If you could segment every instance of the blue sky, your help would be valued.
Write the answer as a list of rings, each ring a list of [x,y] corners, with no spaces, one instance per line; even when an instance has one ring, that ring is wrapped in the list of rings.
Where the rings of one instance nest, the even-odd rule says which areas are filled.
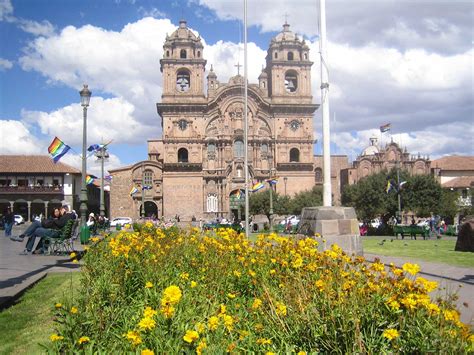
[[[146,138],[160,138],[160,121],[155,108],[161,94],[161,76],[159,66],[165,34],[173,31],[183,16],[188,22],[188,26],[200,34],[205,43],[204,56],[214,67],[220,81],[225,81],[236,72],[235,62],[243,62],[242,42],[242,2],[211,0],[165,1],[117,0],[87,1],[65,0],[0,0],[0,154],[42,154],[55,134],[80,152],[81,113],[78,92],[84,83],[88,83],[93,95],[89,111],[89,143],[112,139],[110,168],[125,165],[146,158]],[[356,158],[383,123],[392,122],[392,137],[415,155],[419,152],[432,158],[452,154],[473,155],[473,123],[473,4],[469,1],[416,0],[412,1],[360,1],[338,0],[327,3],[328,44],[331,90],[332,152]],[[280,30],[286,14],[292,30],[306,38],[311,48],[313,95],[315,103],[319,103],[319,72],[317,31],[318,1],[257,1],[249,0],[249,80],[256,83],[269,42]],[[315,138],[320,138],[320,111],[315,114]],[[80,166],[78,154],[70,154],[64,162]],[[314,152],[322,153],[318,142]]]

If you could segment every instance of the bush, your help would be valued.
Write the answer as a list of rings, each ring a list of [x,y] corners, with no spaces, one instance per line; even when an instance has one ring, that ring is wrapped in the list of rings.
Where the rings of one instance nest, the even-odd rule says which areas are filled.
[[[473,338],[468,327],[459,321],[459,314],[448,299],[432,303],[428,294],[437,287],[436,283],[415,276],[419,270],[418,265],[406,264],[403,270],[392,267],[388,270],[379,262],[367,264],[362,257],[351,258],[336,247],[321,253],[316,250],[317,242],[312,239],[296,240],[271,234],[261,237],[253,244],[231,229],[223,229],[203,235],[199,230],[155,229],[150,223],[143,226],[140,233],[121,232],[93,245],[83,260],[81,290],[78,302],[57,309],[58,332],[51,337],[50,350],[69,353],[78,351],[116,353],[132,352],[185,353],[262,352],[284,352],[400,353],[461,353],[469,351]]]

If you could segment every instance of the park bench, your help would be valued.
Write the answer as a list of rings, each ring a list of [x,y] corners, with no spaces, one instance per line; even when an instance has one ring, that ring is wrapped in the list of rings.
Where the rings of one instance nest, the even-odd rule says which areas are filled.
[[[408,225],[395,225],[393,228],[394,235],[398,238],[398,235],[402,235],[401,236],[403,240],[405,235],[409,235],[410,236],[416,240],[416,235],[420,235],[425,239],[430,237],[430,230],[428,226]]]
[[[45,237],[44,242],[45,254],[49,255],[54,254],[69,253],[74,251],[73,246],[74,241],[77,237],[77,229],[79,224],[79,220],[69,220],[66,224],[62,229],[57,231],[51,236]]]

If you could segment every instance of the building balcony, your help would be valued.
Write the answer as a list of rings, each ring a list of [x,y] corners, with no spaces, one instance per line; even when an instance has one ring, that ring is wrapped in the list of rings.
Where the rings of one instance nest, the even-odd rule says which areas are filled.
[[[180,163],[168,163],[164,164],[164,171],[167,172],[198,172],[202,171],[202,164],[200,163],[178,162]]]
[[[277,165],[277,169],[279,172],[284,171],[313,171],[314,165],[311,163],[289,162],[291,163],[278,163]]]
[[[0,194],[63,194],[64,190],[62,186],[0,186]]]

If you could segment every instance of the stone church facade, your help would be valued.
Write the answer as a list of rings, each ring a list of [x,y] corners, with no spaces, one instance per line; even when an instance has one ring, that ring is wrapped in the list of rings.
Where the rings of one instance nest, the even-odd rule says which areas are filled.
[[[160,63],[163,80],[163,92],[161,102],[157,104],[157,112],[161,118],[162,138],[148,140],[148,160],[110,171],[113,176],[111,191],[111,217],[126,216],[138,218],[144,201],[146,215],[169,218],[178,215],[184,220],[189,220],[193,217],[207,219],[218,217],[234,218],[243,216],[243,195],[238,192],[244,188],[244,78],[239,73],[223,83],[218,80],[218,75],[211,65],[206,77],[206,63],[202,41],[187,26],[185,21],[181,21],[177,30],[166,38]],[[309,59],[309,46],[289,29],[289,25],[285,24],[282,31],[271,40],[266,57],[266,66],[258,77],[258,83],[248,85],[248,143],[249,171],[251,183],[263,182],[270,177],[279,177],[275,187],[278,194],[291,195],[313,187],[321,176],[321,159],[313,156],[313,116],[319,105],[313,103],[311,89],[311,68],[313,63]],[[335,200],[339,197],[340,168],[348,168],[347,157],[333,175]],[[140,191],[130,197],[130,191],[135,186]],[[142,186],[147,187],[142,194]]]

